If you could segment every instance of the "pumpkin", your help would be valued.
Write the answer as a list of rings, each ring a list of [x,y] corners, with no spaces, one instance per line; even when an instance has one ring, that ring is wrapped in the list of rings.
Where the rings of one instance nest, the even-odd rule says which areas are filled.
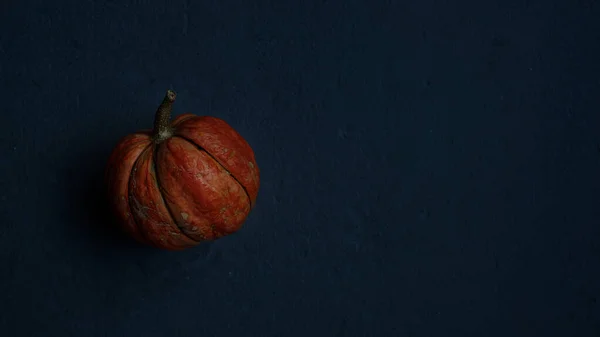
[[[141,130],[126,136],[119,141],[109,157],[105,175],[110,205],[119,223],[126,233],[141,243],[167,250],[181,250],[234,233],[240,229],[256,202],[259,186],[259,170],[253,150],[245,139],[221,118],[184,113],[171,121],[172,107],[177,94],[169,89],[156,111],[153,130]]]

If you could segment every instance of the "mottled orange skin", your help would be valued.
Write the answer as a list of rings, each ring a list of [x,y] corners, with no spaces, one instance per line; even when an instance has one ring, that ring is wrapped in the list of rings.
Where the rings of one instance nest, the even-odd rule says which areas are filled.
[[[186,114],[178,116],[171,124],[172,136],[158,144],[154,142],[150,131],[141,131],[127,136],[118,143],[108,161],[106,176],[111,206],[125,231],[139,242],[167,250],[180,250],[192,247],[204,241],[213,240],[233,233],[240,229],[255,204],[259,187],[259,169],[252,149],[242,136],[223,120],[213,117]]]

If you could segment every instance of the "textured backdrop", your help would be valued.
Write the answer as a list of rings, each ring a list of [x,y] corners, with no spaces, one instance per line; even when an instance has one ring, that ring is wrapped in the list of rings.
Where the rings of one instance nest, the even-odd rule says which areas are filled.
[[[98,336],[512,336],[600,336],[600,133],[600,3],[591,0],[413,1],[74,1],[8,0],[0,5],[0,73],[1,125],[0,334],[7,337]],[[243,135],[255,150],[262,181],[257,204],[241,232],[184,252],[161,252],[137,245],[115,230],[102,195],[102,174],[109,152],[123,135],[152,126],[154,111],[169,87],[179,92],[175,111],[222,117]]]

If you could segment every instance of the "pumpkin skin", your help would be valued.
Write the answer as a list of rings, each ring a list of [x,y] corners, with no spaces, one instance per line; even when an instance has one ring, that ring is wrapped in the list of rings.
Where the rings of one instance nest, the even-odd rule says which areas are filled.
[[[167,250],[181,250],[234,233],[240,229],[255,204],[259,188],[259,170],[252,148],[242,136],[222,119],[208,116],[199,116],[189,113],[181,115],[169,122],[171,106],[175,99],[175,93],[169,90],[156,114],[154,130],[139,131],[125,137],[117,144],[109,158],[106,173],[108,193],[111,207],[125,232],[141,243]]]

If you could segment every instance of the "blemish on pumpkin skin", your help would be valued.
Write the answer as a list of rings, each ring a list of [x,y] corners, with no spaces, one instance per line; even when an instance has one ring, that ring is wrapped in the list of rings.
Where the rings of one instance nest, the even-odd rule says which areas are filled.
[[[187,213],[184,212],[180,213],[180,214],[184,220],[187,220],[189,215]]]
[[[252,162],[248,162],[249,167],[252,169],[254,169],[254,164]]]
[[[132,195],[130,197],[131,203],[132,201],[134,207],[132,207],[133,212],[139,217],[137,218],[147,218],[148,216],[148,211],[150,208],[141,204],[137,199],[137,198]]]

